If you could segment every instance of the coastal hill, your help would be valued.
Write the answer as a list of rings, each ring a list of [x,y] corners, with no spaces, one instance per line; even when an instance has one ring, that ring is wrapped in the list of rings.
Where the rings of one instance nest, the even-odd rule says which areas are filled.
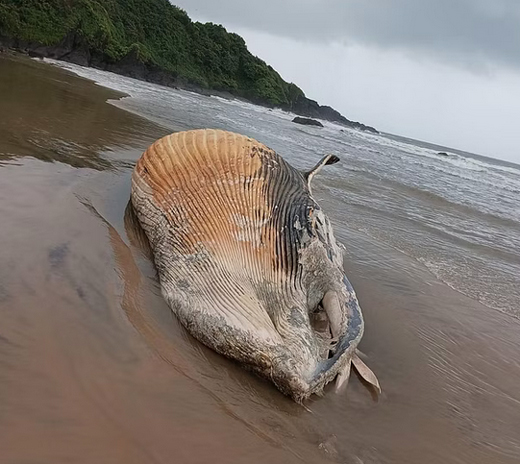
[[[227,32],[224,27],[211,23],[193,22],[185,11],[163,0],[0,0],[0,44],[37,56],[49,57],[89,66],[164,85],[202,92],[236,96],[264,106],[281,108],[300,115],[324,119],[362,130],[377,132],[374,128],[349,120],[329,106],[320,106],[316,101],[309,99],[297,85],[285,82],[273,68],[249,52],[244,41],[239,35]]]

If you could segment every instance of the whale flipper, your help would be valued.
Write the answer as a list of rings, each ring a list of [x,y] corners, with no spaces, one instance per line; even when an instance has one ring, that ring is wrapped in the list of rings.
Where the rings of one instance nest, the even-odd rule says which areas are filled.
[[[315,174],[316,174],[321,170],[323,166],[328,165],[334,164],[340,161],[340,158],[332,154],[328,154],[323,157],[312,169],[303,173],[304,178],[307,180],[307,185],[310,191],[311,182]]]
[[[356,352],[352,358],[352,363],[356,370],[363,379],[364,380],[371,385],[377,390],[380,395],[381,391],[381,388],[378,380],[376,376],[373,372],[359,357]]]

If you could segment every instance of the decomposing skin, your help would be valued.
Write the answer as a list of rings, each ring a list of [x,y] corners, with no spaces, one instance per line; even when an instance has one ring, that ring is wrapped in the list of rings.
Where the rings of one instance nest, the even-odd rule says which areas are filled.
[[[311,195],[310,184],[312,177],[323,165],[338,162],[338,157],[327,155],[309,172],[301,173],[264,145],[248,137],[218,130],[195,130],[172,134],[157,141],[142,155],[133,173],[131,200],[138,219],[150,242],[165,299],[181,322],[194,337],[217,352],[235,360],[273,382],[282,392],[301,402],[312,394],[320,394],[326,384],[337,377],[338,388],[346,384],[352,363],[364,378],[378,388],[377,379],[357,356],[356,348],[363,334],[363,319],[355,293],[343,271],[343,252],[336,242],[329,221]]]

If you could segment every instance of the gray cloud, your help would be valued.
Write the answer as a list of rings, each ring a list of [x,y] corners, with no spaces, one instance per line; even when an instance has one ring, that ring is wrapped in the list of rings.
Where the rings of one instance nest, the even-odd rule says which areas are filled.
[[[326,43],[330,42],[357,43],[385,49],[389,48],[415,52],[465,65],[479,65],[491,63],[520,67],[520,1],[516,0],[257,0],[253,1],[235,0],[172,0],[172,2],[185,9],[191,16],[230,26],[243,27],[303,41]]]

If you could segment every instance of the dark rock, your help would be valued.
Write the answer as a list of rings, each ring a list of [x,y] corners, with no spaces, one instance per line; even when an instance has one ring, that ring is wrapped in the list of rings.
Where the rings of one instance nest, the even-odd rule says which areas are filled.
[[[86,67],[90,65],[90,53],[88,48],[78,48],[71,51],[64,59],[72,63]]]
[[[29,56],[31,57],[43,59],[45,56],[45,55],[41,53],[36,50],[29,50],[28,53]]]
[[[83,40],[74,33],[70,33],[58,43],[54,45],[43,45],[39,43],[25,41],[20,39],[4,37],[0,36],[0,43],[9,48],[28,55],[32,57],[42,58],[46,57],[61,60],[67,61],[84,66],[90,66],[90,52]]]
[[[449,155],[448,153],[444,152],[438,152],[437,154],[441,156],[448,157]]]
[[[379,132],[374,128],[358,122],[349,120],[330,106],[321,106],[315,101],[301,95],[290,107],[284,106],[282,109],[295,113],[302,116],[313,118],[318,118],[341,124],[341,125],[359,130],[379,134]]]
[[[296,117],[291,121],[298,124],[315,126],[319,127],[323,127],[322,123],[316,120],[308,118],[298,117]]]
[[[109,71],[128,76],[137,79],[144,80],[148,80],[147,78],[150,71],[143,60],[140,59],[136,50],[132,49],[129,53],[124,56],[121,60],[116,63],[108,65],[106,68]]]

